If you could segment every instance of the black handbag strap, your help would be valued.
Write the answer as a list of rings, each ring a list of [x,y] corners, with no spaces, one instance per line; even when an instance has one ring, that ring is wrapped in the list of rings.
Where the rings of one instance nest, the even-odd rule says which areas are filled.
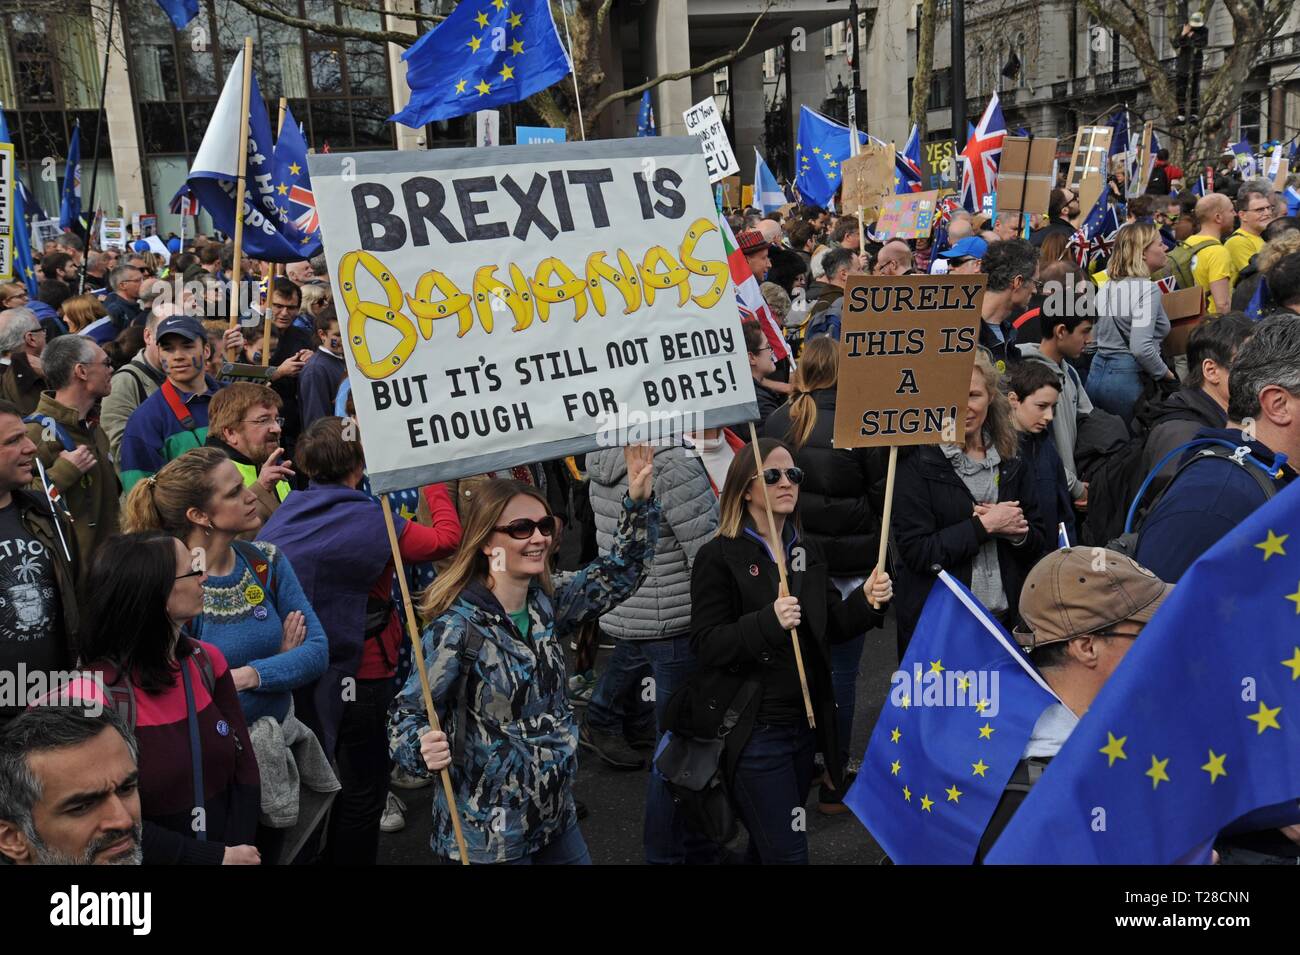
[[[729,705],[719,726],[717,732],[718,739],[724,738],[732,731],[747,708],[761,687],[761,683],[757,680],[747,680],[739,689]]]

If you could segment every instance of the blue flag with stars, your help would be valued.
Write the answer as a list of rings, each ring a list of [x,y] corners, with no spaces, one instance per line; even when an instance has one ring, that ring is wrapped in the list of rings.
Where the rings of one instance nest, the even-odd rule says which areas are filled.
[[[839,166],[852,155],[850,130],[848,126],[841,124],[806,106],[801,106],[795,159],[797,168],[796,186],[804,201],[822,207],[826,207],[842,181]],[[859,131],[860,145],[868,142],[867,134]]]
[[[28,232],[28,223],[26,205],[26,192],[14,169],[16,184],[14,191],[14,226],[15,234],[13,244],[14,252],[13,271],[14,281],[23,282],[27,288],[29,296],[36,297],[38,289],[33,260],[33,253]],[[0,109],[0,143],[12,144],[3,109]],[[6,268],[0,267],[0,273],[5,272]]]
[[[308,258],[321,252],[320,225],[307,167],[307,144],[290,108],[286,107],[283,122],[272,156],[274,200],[282,231],[292,230],[302,248],[302,258]]]
[[[1279,493],[1196,561],[1144,629],[987,856],[990,863],[1166,865],[1185,858],[1242,817],[1290,801],[1290,811],[1272,811],[1271,826],[1300,822],[1300,758],[1300,628],[1300,481]]]
[[[61,194],[60,217],[60,227],[66,231],[81,227],[81,173],[80,150],[80,127],[78,122],[74,127],[65,164],[65,175]]]
[[[650,90],[643,91],[639,108],[637,124],[637,137],[658,136]]]
[[[981,839],[1042,712],[1058,701],[1005,632],[962,584],[943,571],[934,584],[900,670],[893,675],[891,691],[875,727],[859,775],[843,800],[896,864],[969,864],[974,861]]]
[[[417,129],[431,122],[518,102],[560,81],[572,72],[572,65],[560,40],[547,0],[462,0],[442,23],[424,35],[401,55],[407,64],[407,81],[412,93],[408,106],[389,119]]]

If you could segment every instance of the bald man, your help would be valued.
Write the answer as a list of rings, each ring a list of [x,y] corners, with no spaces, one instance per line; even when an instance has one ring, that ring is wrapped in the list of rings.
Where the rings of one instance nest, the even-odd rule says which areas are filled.
[[[899,276],[907,274],[913,270],[913,260],[911,248],[904,240],[894,239],[887,242],[881,249],[877,257],[873,273],[879,276]]]
[[[781,243],[784,237],[782,227],[780,223],[770,219],[762,219],[757,223],[756,228],[770,244],[776,244]]]
[[[1227,196],[1219,193],[1212,193],[1203,197],[1197,202],[1195,213],[1200,230],[1186,241],[1186,245],[1197,250],[1192,259],[1192,271],[1196,284],[1205,291],[1207,315],[1220,315],[1230,310],[1231,287],[1235,282],[1236,272],[1229,252],[1222,244],[1223,237],[1232,231],[1234,218],[1233,203]]]

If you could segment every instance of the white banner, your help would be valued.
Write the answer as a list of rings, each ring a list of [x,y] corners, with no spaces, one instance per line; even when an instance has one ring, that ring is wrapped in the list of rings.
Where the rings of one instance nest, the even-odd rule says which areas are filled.
[[[372,489],[389,491],[758,417],[728,263],[699,141],[680,137],[469,149],[310,155],[308,159]]]
[[[64,233],[57,218],[44,219],[32,220],[31,227],[31,242],[38,255],[43,255],[46,243],[58,240]]]
[[[713,97],[709,97],[687,110],[683,115],[688,134],[700,137],[703,142],[706,163],[710,183],[715,183],[728,176],[739,174],[739,166],[731,147],[721,116]]]

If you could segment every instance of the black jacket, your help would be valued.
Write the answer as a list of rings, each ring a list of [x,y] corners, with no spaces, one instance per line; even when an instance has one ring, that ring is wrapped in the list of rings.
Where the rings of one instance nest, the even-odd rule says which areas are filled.
[[[761,431],[765,428],[765,424],[768,419],[785,401],[785,396],[761,384],[758,380],[754,380],[754,387],[758,409],[758,419],[756,423],[756,428]]]
[[[1029,240],[1034,247],[1040,247],[1045,239],[1051,235],[1056,234],[1064,235],[1068,240],[1076,231],[1075,227],[1067,220],[1058,217],[1050,220],[1045,226],[1031,233]]]
[[[974,515],[974,499],[938,446],[922,446],[901,457],[897,468],[892,524],[901,561],[895,563],[895,585],[900,658],[910,639],[937,574],[933,568],[940,567],[969,587],[973,561],[981,546],[992,538]],[[1020,457],[999,464],[998,502],[1019,500],[1029,526],[1027,539],[1018,546],[1004,538],[997,538],[999,568],[1011,618],[1017,614],[1020,591],[1027,573],[1043,552],[1044,545],[1032,476]]]
[[[1035,434],[1024,432],[1019,434],[1019,452],[1034,480],[1035,500],[1039,514],[1039,524],[1045,548],[1058,540],[1059,525],[1064,523],[1070,543],[1078,543],[1073,504],[1063,465],[1050,430]]]
[[[884,501],[887,453],[884,449],[838,449],[833,447],[836,388],[827,388],[812,393],[818,412],[812,433],[803,448],[795,454],[796,464],[806,473],[800,489],[799,513],[806,537],[817,543],[825,556],[831,575],[839,577],[869,576],[875,565],[879,545],[880,519]],[[763,426],[763,436],[790,442],[790,406],[786,404],[776,410]]]
[[[691,571],[692,611],[691,644],[700,668],[669,702],[665,723],[674,733],[714,738],[726,710],[746,680],[756,679],[765,686],[785,678],[793,664],[790,633],[779,626],[773,606],[779,587],[778,571],[764,544],[744,534],[736,538],[716,537],[701,548]],[[873,610],[860,589],[844,601],[831,583],[824,557],[815,542],[803,540],[803,570],[789,569],[789,591],[801,601],[802,621],[798,633],[815,716],[819,750],[825,754],[834,784],[841,785],[836,726],[829,644],[847,641],[882,622],[882,613]],[[724,766],[729,781],[753,728],[761,702],[762,693],[755,695],[726,741]]]

